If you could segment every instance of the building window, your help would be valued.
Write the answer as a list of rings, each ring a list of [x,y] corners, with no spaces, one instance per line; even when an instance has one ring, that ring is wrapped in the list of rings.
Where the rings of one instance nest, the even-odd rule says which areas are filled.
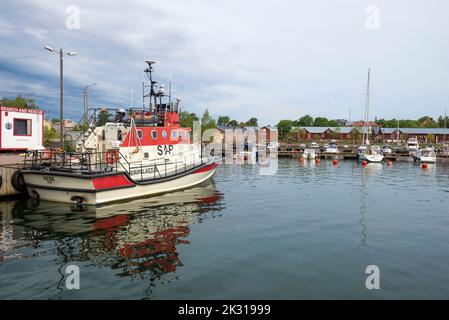
[[[171,133],[171,138],[174,139],[176,138],[177,134],[176,130],[172,130]]]
[[[156,139],[157,138],[157,134],[156,130],[152,130],[151,134],[153,139]]]
[[[186,131],[185,134],[185,138],[188,139],[189,137],[189,131]]]
[[[182,132],[180,129],[178,132],[178,138],[182,138]]]
[[[12,134],[16,135],[21,136],[31,136],[32,134],[32,124],[31,119],[14,119],[14,125],[13,123],[14,133]]]
[[[143,131],[139,129],[137,131],[137,136],[140,141],[143,137]]]
[[[167,137],[167,133],[164,129],[162,132],[162,137],[165,138]]]

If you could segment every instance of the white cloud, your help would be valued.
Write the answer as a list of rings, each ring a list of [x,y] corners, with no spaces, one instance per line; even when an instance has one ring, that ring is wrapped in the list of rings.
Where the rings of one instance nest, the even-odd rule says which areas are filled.
[[[449,38],[449,22],[444,15],[449,5],[440,1],[423,2],[399,0],[394,2],[350,0],[338,3],[330,0],[306,1],[186,1],[182,0],[109,2],[33,0],[4,4],[0,17],[0,37],[3,47],[0,57],[0,75],[3,92],[16,90],[26,92],[34,90],[57,116],[58,57],[42,50],[43,44],[78,51],[78,56],[65,58],[66,102],[68,112],[76,116],[82,104],[82,85],[94,82],[100,83],[93,89],[91,104],[104,105],[129,104],[131,87],[134,87],[134,101],[139,101],[144,58],[157,59],[157,76],[165,83],[172,79],[174,94],[182,97],[184,107],[199,113],[207,107],[215,115],[224,114],[242,120],[254,115],[264,123],[274,123],[283,118],[297,118],[305,113],[335,117],[346,117],[350,107],[355,118],[363,104],[363,96],[367,67],[373,67],[373,116],[396,116],[399,109],[411,118],[426,113],[434,116],[439,115],[447,98]],[[381,25],[379,31],[367,31],[365,27],[366,7],[372,3],[379,7]],[[80,30],[65,29],[65,9],[68,4],[80,7]],[[3,80],[14,76],[15,84]],[[43,85],[41,93],[35,84]]]

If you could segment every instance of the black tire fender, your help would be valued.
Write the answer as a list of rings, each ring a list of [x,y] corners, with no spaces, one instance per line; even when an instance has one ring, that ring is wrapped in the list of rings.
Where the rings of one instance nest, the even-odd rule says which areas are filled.
[[[15,171],[11,178],[11,183],[14,189],[19,192],[23,193],[26,192],[26,188],[25,183],[23,176],[23,174],[18,170],[16,171]]]

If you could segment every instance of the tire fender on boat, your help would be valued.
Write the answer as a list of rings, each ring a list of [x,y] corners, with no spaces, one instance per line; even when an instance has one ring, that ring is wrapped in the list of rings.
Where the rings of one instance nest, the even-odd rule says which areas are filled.
[[[25,181],[24,182],[23,174],[18,170],[16,171],[15,171],[11,178],[11,184],[15,190],[22,193],[27,191],[26,190]]]

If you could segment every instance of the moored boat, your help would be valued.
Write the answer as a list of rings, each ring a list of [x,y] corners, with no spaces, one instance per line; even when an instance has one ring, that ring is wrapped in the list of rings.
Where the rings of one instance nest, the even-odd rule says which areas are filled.
[[[436,161],[436,154],[433,148],[426,148],[416,151],[413,157],[415,162],[426,163],[435,163]]]
[[[339,152],[338,147],[336,142],[331,142],[324,148],[324,152],[330,154],[338,154]]]
[[[357,151],[359,160],[378,163],[383,160],[384,156],[378,146],[370,146],[369,135],[369,128],[367,125],[369,117],[369,105],[370,83],[370,69],[368,69],[368,75],[366,96],[365,113],[364,124],[363,129],[364,127],[362,138],[363,144],[358,147]]]
[[[82,140],[77,143],[77,152],[61,152],[53,151],[44,157],[42,151],[35,151],[25,162],[25,168],[20,170],[29,195],[34,198],[58,202],[85,204],[93,205],[169,192],[194,186],[210,178],[218,165],[218,160],[208,155],[204,155],[201,144],[190,143],[190,128],[182,128],[179,124],[179,99],[171,103],[171,94],[166,96],[162,84],[156,92],[156,81],[152,80],[153,61],[147,61],[148,66],[145,71],[150,81],[150,93],[143,96],[150,99],[149,109],[133,110],[127,111],[123,109],[115,110],[115,114],[110,116],[103,126],[90,126],[91,120],[88,121],[88,129],[80,136]],[[96,114],[90,118],[94,123],[97,119]]]
[[[305,159],[313,160],[315,159],[317,155],[316,154],[316,149],[312,148],[306,148],[302,154],[302,157]]]

